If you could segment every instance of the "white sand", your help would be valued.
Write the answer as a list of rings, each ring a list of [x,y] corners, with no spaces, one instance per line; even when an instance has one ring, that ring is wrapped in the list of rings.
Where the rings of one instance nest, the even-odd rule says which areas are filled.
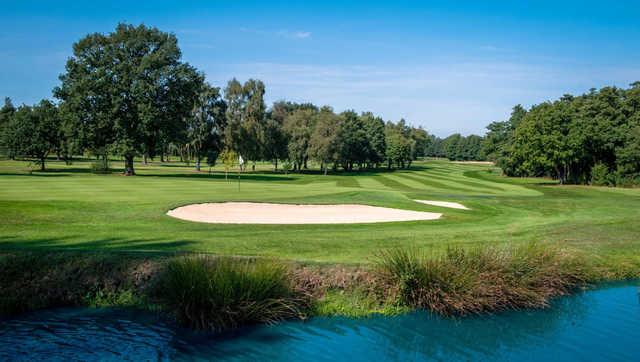
[[[234,202],[226,202],[222,203],[214,203],[194,204],[176,208],[166,213],[170,216],[184,220],[209,223],[234,224],[330,224],[369,223],[402,221],[431,220],[440,218],[442,213],[421,212],[355,204],[333,205],[310,205]]]
[[[438,201],[426,200],[414,200],[414,201],[425,204],[442,207],[452,208],[457,209],[470,210],[470,209],[463,205],[459,203],[453,202]]]

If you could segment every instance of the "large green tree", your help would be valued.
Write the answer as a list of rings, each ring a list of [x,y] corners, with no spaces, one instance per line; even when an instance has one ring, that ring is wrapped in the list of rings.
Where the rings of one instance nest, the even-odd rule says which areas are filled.
[[[309,149],[310,139],[315,127],[316,116],[317,112],[315,109],[303,108],[294,111],[285,118],[284,125],[284,129],[288,136],[289,141],[288,146],[288,154],[289,160],[293,163],[295,171],[303,168],[307,168],[307,162],[309,158]]]
[[[340,119],[333,111],[331,107],[326,106],[321,108],[319,112],[316,116],[315,127],[309,142],[309,153],[311,157],[320,163],[322,169],[326,176],[329,165],[333,163],[334,168],[339,156],[339,147],[337,134],[336,130],[340,129]]]
[[[339,157],[339,161],[344,169],[349,171],[353,170],[354,165],[359,165],[361,169],[371,153],[369,141],[362,119],[358,116],[356,112],[351,110],[343,112],[339,115],[341,119],[341,125],[338,131]]]
[[[187,119],[187,141],[193,153],[195,161],[195,170],[200,171],[202,158],[207,157],[210,163],[216,162],[213,156],[219,154],[223,146],[222,142],[226,123],[226,118],[225,114],[226,108],[225,102],[221,98],[220,90],[205,83],[203,84],[190,115]]]
[[[266,120],[266,107],[264,101],[265,86],[262,81],[251,79],[242,84],[234,78],[228,82],[225,92],[225,99],[227,103],[227,114],[228,126],[225,135],[225,139],[227,146],[236,151],[245,159],[253,161],[255,166],[255,161],[259,160],[263,156],[262,135],[264,132]]]
[[[72,57],[67,61],[65,73],[60,76],[61,84],[53,93],[62,100],[65,113],[69,115],[69,121],[75,125],[76,136],[83,140],[83,146],[93,151],[106,153],[109,148],[125,158],[125,175],[135,175],[133,160],[136,155],[152,156],[162,136],[172,138],[177,131],[186,128],[182,124],[191,111],[204,77],[191,66],[181,61],[181,54],[175,36],[152,27],[119,24],[113,33],[105,34],[90,34],[74,44]]]
[[[8,147],[12,155],[17,156],[29,157],[34,159],[36,163],[40,165],[40,169],[44,172],[46,159],[50,152],[56,149],[60,142],[59,135],[59,131],[61,123],[58,110],[55,104],[47,100],[43,100],[38,104],[32,107],[28,106],[22,106],[14,113],[6,127],[6,131],[4,135],[5,140],[4,142]]]
[[[11,156],[8,151],[7,145],[4,142],[4,135],[6,131],[6,128],[15,113],[16,109],[9,97],[6,97],[2,108],[0,108],[0,140],[2,140],[0,144],[0,152],[9,156]]]
[[[386,147],[385,132],[385,124],[383,119],[375,116],[370,112],[365,112],[360,116],[364,130],[365,131],[368,143],[368,151],[367,160],[372,166],[377,167],[385,158]]]

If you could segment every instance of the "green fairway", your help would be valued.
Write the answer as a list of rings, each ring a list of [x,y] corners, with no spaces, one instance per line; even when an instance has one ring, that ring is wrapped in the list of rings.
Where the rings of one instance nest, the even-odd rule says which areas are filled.
[[[0,169],[0,250],[21,249],[110,250],[145,252],[171,252],[188,251],[232,255],[269,256],[301,261],[355,263],[367,263],[382,249],[400,246],[415,246],[440,250],[449,245],[482,245],[539,241],[557,242],[618,262],[638,262],[640,253],[640,190],[557,185],[546,179],[505,178],[492,166],[477,164],[459,164],[440,161],[415,162],[411,170],[328,175],[270,173],[267,165],[259,165],[258,172],[243,174],[239,186],[235,172],[226,180],[222,169],[216,168],[214,173],[196,173],[181,163],[136,165],[137,177],[124,177],[118,174],[98,175],[89,173],[89,162],[76,162],[69,167],[60,162],[48,162],[49,171],[28,173],[27,162],[1,161]],[[421,211],[443,212],[443,219],[431,221],[341,225],[218,225],[180,221],[164,214],[175,206],[208,201],[265,201],[283,203],[357,203]],[[472,209],[468,211],[418,204],[413,199],[459,202]]]

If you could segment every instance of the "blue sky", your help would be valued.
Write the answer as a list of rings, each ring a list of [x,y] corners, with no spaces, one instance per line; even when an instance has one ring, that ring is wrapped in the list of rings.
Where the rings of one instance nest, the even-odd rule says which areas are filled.
[[[582,93],[593,87],[612,85],[624,87],[640,78],[640,1],[458,1],[454,2],[402,1],[320,1],[316,2],[222,1],[181,2],[177,1],[130,1],[15,1],[3,3],[0,15],[0,96],[9,96],[17,103],[33,103],[50,95],[74,42],[89,32],[110,32],[118,22],[145,23],[176,34],[185,60],[205,72],[212,85],[223,86],[232,76],[242,80],[254,77],[266,82],[268,103],[280,99],[331,105],[337,110],[371,111],[391,120],[403,118],[440,136],[455,132],[482,134],[488,122],[507,118],[512,106],[518,103],[528,106],[558,97],[565,93]]]

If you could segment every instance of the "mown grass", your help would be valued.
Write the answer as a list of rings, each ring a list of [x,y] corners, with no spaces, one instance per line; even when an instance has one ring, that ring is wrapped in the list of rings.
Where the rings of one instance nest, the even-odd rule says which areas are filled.
[[[235,178],[227,182],[221,168],[199,173],[179,163],[155,163],[145,166],[137,164],[138,177],[119,176],[120,162],[113,161],[114,172],[106,176],[90,173],[88,161],[76,161],[71,167],[56,161],[49,162],[50,171],[28,173],[25,161],[0,161],[0,251],[25,250],[61,250],[151,252],[202,252],[231,256],[235,255],[269,257],[308,262],[362,264],[372,263],[371,255],[379,250],[410,246],[439,252],[454,244],[462,247],[527,243],[533,241],[558,243],[605,258],[611,263],[640,262],[640,190],[576,186],[558,186],[541,179],[517,179],[500,177],[491,166],[454,164],[442,161],[416,162],[412,170],[391,172],[383,171],[333,175],[271,173],[269,165],[260,164],[256,173],[243,173],[240,191]],[[221,225],[186,222],[166,216],[166,211],[178,205],[208,201],[251,201],[313,203],[362,203],[380,206],[444,213],[444,217],[437,221],[347,225]],[[413,199],[455,201],[469,206],[473,211],[447,209],[415,203]]]

